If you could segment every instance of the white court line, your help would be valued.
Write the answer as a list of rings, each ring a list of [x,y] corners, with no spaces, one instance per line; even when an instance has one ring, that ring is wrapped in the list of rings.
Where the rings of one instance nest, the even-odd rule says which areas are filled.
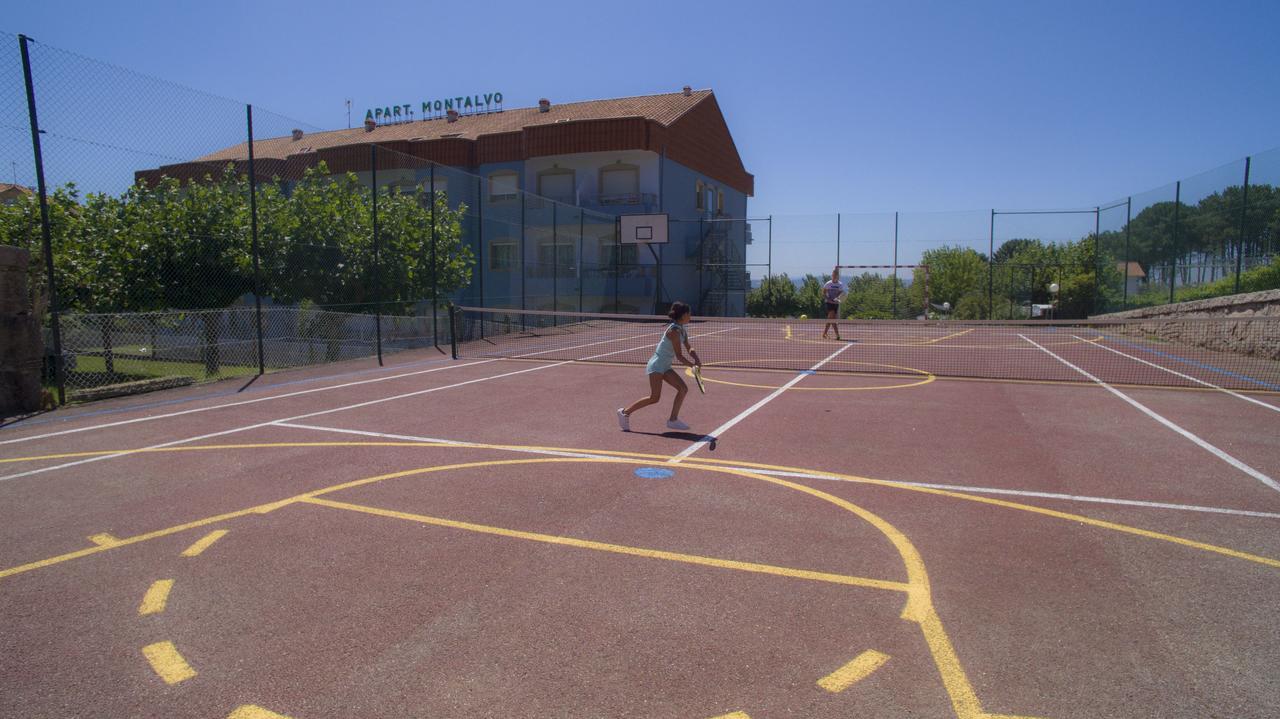
[[[252,404],[385,381],[452,369],[494,362],[502,358],[493,358],[462,364],[453,364],[441,367],[346,383],[291,392],[283,394],[238,401],[156,415],[135,418],[4,440],[0,440],[0,445],[23,442],[77,433],[169,418],[208,411]],[[528,353],[515,356],[515,358],[526,358],[568,349],[575,349],[608,343],[648,337],[651,333],[636,335]]]
[[[557,367],[574,362],[576,360],[565,360],[550,364],[537,366],[519,370],[416,391],[299,415],[273,420],[149,446],[141,449],[158,449],[268,426],[280,422],[288,422],[417,396],[491,380]],[[137,449],[106,455],[101,455],[71,462],[8,475],[0,476],[0,481],[21,478],[55,470],[73,467],[137,453]],[[631,351],[638,348],[631,347],[583,358],[582,361],[590,360]],[[733,328],[697,335],[704,336],[721,332],[731,332]]]
[[[814,372],[853,345],[846,344],[807,370],[799,373],[793,378],[770,394],[725,423],[678,454],[669,459],[668,463],[678,463],[695,452],[700,448],[718,439],[720,435],[756,411],[813,372]]]
[[[1253,477],[1274,490],[1280,493],[1280,485],[1270,477],[1246,464],[1194,434],[1176,424],[1137,401],[1112,387],[1108,384],[1023,335],[1018,335],[1025,340],[1141,411],[1165,426],[1183,436],[1228,464]]]
[[[893,485],[965,492],[1042,498],[1067,501],[1222,514],[1275,519],[1280,519],[1280,513],[1137,500],[1133,500],[1021,490],[924,483],[895,480],[883,480]],[[289,423],[277,422],[276,426],[394,440],[493,449],[493,445],[466,441]],[[501,450],[518,453],[575,458],[595,458],[618,459],[617,455],[587,451],[566,451],[503,445]],[[852,480],[826,474],[796,472],[724,465],[724,468],[767,475],[830,481],[851,482]]]
[[[1156,364],[1149,361],[1120,351],[1100,343],[1091,343],[1098,347],[1141,363],[1216,390],[1280,413],[1280,407],[1275,406],[1206,381],[1190,376],[1167,367]],[[1074,335],[1075,339],[1081,339]]]

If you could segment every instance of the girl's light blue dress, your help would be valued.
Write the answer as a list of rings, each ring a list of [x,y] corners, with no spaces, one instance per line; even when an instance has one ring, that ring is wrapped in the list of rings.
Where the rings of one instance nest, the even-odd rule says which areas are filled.
[[[652,357],[647,363],[647,374],[662,374],[671,369],[675,354],[674,350],[667,336],[672,327],[676,328],[680,333],[679,341],[687,344],[687,334],[683,325],[673,322],[666,327]]]

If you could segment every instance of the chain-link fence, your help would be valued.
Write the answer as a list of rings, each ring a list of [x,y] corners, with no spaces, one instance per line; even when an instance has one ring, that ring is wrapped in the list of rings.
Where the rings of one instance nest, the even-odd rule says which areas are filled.
[[[445,130],[423,140],[408,122],[389,136],[370,126],[330,130],[0,32],[0,89],[0,212],[0,243],[30,249],[30,302],[45,319],[45,384],[73,398],[153,388],[409,350],[437,351],[447,343],[447,304],[564,312],[661,313],[674,299],[689,302],[697,315],[820,315],[819,289],[837,266],[850,287],[840,314],[860,318],[1076,318],[1118,309],[1280,286],[1276,233],[1280,223],[1280,150],[1264,153],[1147,193],[1079,210],[785,215],[743,220],[706,209],[670,215],[668,243],[657,245],[620,242],[619,214],[662,211],[666,193],[602,193],[589,202],[557,182],[556,165],[533,174],[519,162],[494,162],[454,147],[453,116],[428,119]],[[483,177],[460,169],[485,166]]]

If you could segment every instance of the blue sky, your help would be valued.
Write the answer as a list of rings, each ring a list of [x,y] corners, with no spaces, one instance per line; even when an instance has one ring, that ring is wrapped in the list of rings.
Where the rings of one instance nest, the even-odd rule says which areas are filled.
[[[346,126],[346,98],[357,108],[500,89],[510,107],[530,105],[545,96],[557,102],[673,91],[686,84],[715,90],[748,169],[757,177],[751,215],[975,210],[984,230],[988,208],[1086,207],[1144,191],[1280,144],[1280,98],[1275,79],[1280,73],[1280,2],[799,2],[750,3],[452,2],[158,2],[21,3],[9,8],[0,26],[60,48],[271,110],[325,128]]]

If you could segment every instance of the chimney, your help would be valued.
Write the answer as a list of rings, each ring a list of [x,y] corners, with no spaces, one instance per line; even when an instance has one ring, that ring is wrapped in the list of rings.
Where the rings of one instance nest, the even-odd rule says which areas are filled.
[[[371,118],[366,118],[364,122],[364,127],[367,132],[371,132],[376,128],[377,124],[375,120]]]
[[[551,103],[548,99],[544,98],[539,100],[539,110],[541,113],[545,113],[549,112]]]
[[[692,92],[691,86],[685,85],[682,90],[684,96],[691,96]]]
[[[459,113],[455,110],[451,109],[447,111],[447,121],[450,123],[456,122],[459,117]]]
[[[298,141],[302,139],[304,135],[303,130],[296,128],[292,130],[292,141]]]

